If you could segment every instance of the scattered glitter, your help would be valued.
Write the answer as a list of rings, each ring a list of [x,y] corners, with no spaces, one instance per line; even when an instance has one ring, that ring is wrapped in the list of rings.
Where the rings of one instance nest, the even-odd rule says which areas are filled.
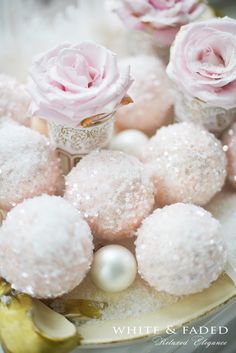
[[[163,292],[158,292],[149,286],[138,275],[132,286],[125,290],[118,293],[108,293],[101,290],[94,285],[91,280],[89,274],[82,283],[72,292],[65,296],[65,302],[67,298],[78,298],[88,300],[92,300],[100,302],[104,302],[108,304],[102,311],[101,321],[111,320],[128,319],[131,317],[137,317],[142,314],[149,313],[171,304],[176,303],[179,299],[179,297],[173,296]],[[94,325],[98,325],[98,320],[91,319],[85,324],[89,327],[94,324]]]

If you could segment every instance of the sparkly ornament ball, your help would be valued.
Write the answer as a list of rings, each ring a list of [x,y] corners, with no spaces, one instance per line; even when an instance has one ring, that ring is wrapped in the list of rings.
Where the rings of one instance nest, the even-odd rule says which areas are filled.
[[[141,151],[148,141],[148,137],[145,134],[138,130],[132,129],[128,130],[126,130],[121,132],[114,136],[109,145],[109,149],[121,151],[138,157],[139,156]]]
[[[213,218],[211,214],[198,206],[178,203],[156,210],[153,214],[146,218],[137,233],[136,248],[136,253],[138,264],[139,273],[148,283],[159,291],[163,291],[175,295],[186,295],[198,292],[209,287],[212,282],[215,281],[224,269],[226,261],[226,251],[222,236],[219,222]]]
[[[30,97],[26,91],[24,85],[20,84],[13,78],[3,74],[0,74],[0,117],[6,117],[11,118],[19,122],[20,124],[29,125],[30,119],[27,118],[28,114],[28,109],[31,101]]]
[[[147,145],[141,153],[141,159],[149,170],[155,185],[155,189],[156,203],[161,206],[178,202],[195,203],[193,204],[204,205],[221,189],[224,184],[226,173],[226,158],[221,143],[217,140],[215,136],[199,126],[191,123],[179,123],[162,128],[152,137]]]
[[[118,245],[108,245],[101,248],[95,253],[93,263],[91,269],[91,276],[94,283],[101,289],[107,292],[119,292],[128,288],[134,281],[136,277],[137,269],[136,261],[134,255],[126,248],[122,246]]]
[[[19,123],[15,120],[14,120],[11,118],[5,117],[1,117],[0,120],[0,128],[2,128],[8,125],[18,125],[19,127]]]
[[[235,188],[236,188],[236,123],[234,123],[231,127],[231,128],[226,131],[223,135],[222,140],[224,146],[223,147],[226,152],[227,160],[227,173],[228,179],[231,185]]]
[[[43,298],[56,297],[68,292],[77,286],[81,282],[88,270],[92,261],[93,251],[92,236],[88,225],[80,216],[77,210],[63,198],[54,196],[44,195],[23,202],[10,211],[0,230],[0,275],[12,284],[13,288],[20,291],[36,297]]]
[[[144,55],[140,55],[123,59],[123,64],[127,64],[131,66],[131,73],[134,81],[129,91],[129,93],[135,103],[124,106],[117,110],[116,117],[116,122],[117,130],[134,129],[140,130],[148,135],[154,134],[158,128],[171,122],[173,117],[173,102],[170,84],[163,65],[161,61],[153,56]]]
[[[222,230],[222,234],[223,234],[227,249],[227,255],[228,259],[227,264],[225,271],[233,280],[236,285],[236,270],[235,272],[236,264],[236,239],[235,235],[236,223],[236,193],[234,193],[230,190],[224,190],[216,195],[207,206],[207,210],[212,213],[213,216],[220,221]]]
[[[107,150],[96,150],[82,159],[82,161],[70,172],[66,178],[66,183],[65,198],[71,202],[81,213],[90,226],[94,236],[104,239],[111,240],[115,240],[133,236],[135,231],[145,217],[153,210],[154,202],[153,186],[148,177],[141,162],[136,158],[122,152]]]
[[[25,199],[45,193],[52,194],[57,194],[62,192],[63,184],[63,179],[60,168],[60,163],[55,150],[50,144],[48,139],[37,132],[23,126],[8,124],[0,129],[0,209],[8,210]]]

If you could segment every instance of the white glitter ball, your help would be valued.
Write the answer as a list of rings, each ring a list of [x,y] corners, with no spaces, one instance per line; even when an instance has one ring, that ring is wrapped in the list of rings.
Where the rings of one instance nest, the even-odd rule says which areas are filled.
[[[225,190],[220,193],[216,195],[206,207],[208,211],[210,211],[213,215],[213,216],[219,220],[222,226],[222,231],[225,241],[227,247],[228,257],[228,263],[226,269],[227,274],[233,279],[236,285],[236,235],[235,231],[236,227],[236,194],[229,190]]]
[[[154,134],[158,128],[171,122],[173,117],[173,101],[171,87],[162,62],[154,56],[142,55],[130,57],[123,59],[122,64],[127,64],[131,66],[131,73],[134,81],[128,92],[134,102],[133,103],[118,109],[116,115],[116,125],[118,130],[131,129],[138,129],[149,135]]]
[[[144,218],[153,210],[154,202],[153,186],[148,177],[141,162],[134,157],[118,151],[103,150],[101,151],[95,151],[83,158],[81,162],[73,169],[66,178],[66,185],[65,198],[71,202],[81,213],[84,218],[89,224],[94,235],[101,238],[111,240],[132,236],[134,232]]]
[[[3,74],[0,74],[0,117],[4,116],[15,120],[24,125],[29,125],[30,120],[28,116],[28,109],[31,101],[30,97],[26,91],[24,85],[20,84],[13,78]]]
[[[14,120],[11,118],[3,116],[3,117],[0,118],[0,128],[2,128],[8,125],[19,125],[17,126],[21,125],[15,120]]]
[[[0,230],[0,275],[12,284],[14,289],[27,293],[35,297],[45,298],[59,296],[70,291],[80,283],[89,269],[92,259],[93,249],[91,232],[88,225],[80,216],[77,210],[63,198],[54,196],[44,195],[23,202],[10,211]]]
[[[226,252],[222,236],[219,222],[212,217],[210,213],[195,205],[185,204],[178,203],[155,210],[153,214],[146,218],[142,225],[137,232],[136,250],[139,272],[148,283],[159,291],[165,291],[168,293],[176,295],[185,295],[201,291],[205,288],[209,287],[212,282],[217,279],[224,269],[226,260]]]
[[[63,183],[63,179],[60,168],[60,163],[55,150],[50,144],[48,139],[36,132],[26,127],[10,124],[8,124],[0,129],[0,208],[7,210],[14,206],[25,198],[29,198],[43,193],[54,194],[62,193]]]
[[[226,175],[226,158],[221,143],[217,140],[215,136],[199,126],[189,123],[180,123],[161,128],[145,147],[142,152],[140,158],[147,166],[152,177],[155,187],[156,203],[159,205],[171,204],[177,202],[183,202],[204,205],[220,190],[224,184]]]

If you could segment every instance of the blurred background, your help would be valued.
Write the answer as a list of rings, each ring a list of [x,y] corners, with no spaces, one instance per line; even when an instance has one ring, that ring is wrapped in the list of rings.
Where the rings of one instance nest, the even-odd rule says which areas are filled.
[[[115,14],[110,11],[113,0],[0,0],[0,71],[14,76],[22,81],[26,81],[28,69],[33,56],[63,41],[76,42],[87,39],[94,40],[108,47],[116,52],[121,56],[125,54],[130,46],[130,35]],[[219,14],[225,14],[236,18],[236,0],[212,0],[208,3],[219,10]]]

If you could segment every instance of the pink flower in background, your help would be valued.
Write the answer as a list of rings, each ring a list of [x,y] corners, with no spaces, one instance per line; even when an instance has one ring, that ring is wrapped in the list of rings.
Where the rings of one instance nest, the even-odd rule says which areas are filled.
[[[181,26],[189,23],[195,20],[205,11],[206,7],[203,1],[197,0],[120,0],[121,5],[114,8],[114,10],[128,27],[130,28],[150,31],[154,33],[160,45],[166,46],[172,43]]]
[[[207,103],[211,106],[221,107],[227,109],[236,108],[236,20],[226,17],[224,18],[217,18],[205,21],[187,25],[181,28],[171,49],[170,63],[167,68],[167,73],[172,80],[186,93]]]
[[[127,91],[131,84],[130,71],[129,67],[119,68],[116,55],[109,50],[92,42],[85,42],[75,45],[66,43],[58,46],[47,52],[38,56],[34,61],[30,71],[31,79],[27,89],[31,95],[33,102],[31,106],[31,113],[34,115],[39,115],[60,124],[63,124],[69,127],[79,127],[81,123],[85,118],[100,114],[112,113],[126,96]]]

